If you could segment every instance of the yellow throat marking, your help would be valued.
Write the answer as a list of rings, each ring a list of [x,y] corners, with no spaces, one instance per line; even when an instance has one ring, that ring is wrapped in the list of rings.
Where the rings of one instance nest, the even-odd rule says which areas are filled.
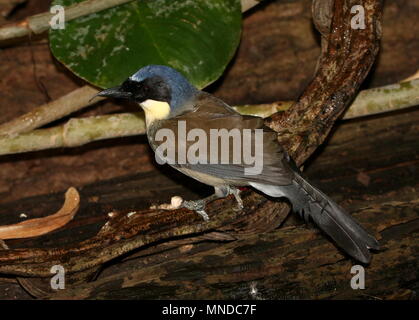
[[[156,120],[161,120],[167,118],[170,113],[170,105],[166,102],[158,101],[150,99],[149,99],[147,100],[146,100],[140,104],[143,109],[145,113],[146,121],[147,126]]]

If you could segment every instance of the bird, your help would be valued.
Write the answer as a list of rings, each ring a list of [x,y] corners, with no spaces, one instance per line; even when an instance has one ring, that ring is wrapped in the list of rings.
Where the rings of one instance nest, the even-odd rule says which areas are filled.
[[[379,250],[379,243],[340,206],[306,179],[278,141],[276,132],[265,126],[263,118],[240,114],[222,100],[209,93],[200,90],[190,83],[182,73],[168,66],[160,65],[148,65],[141,68],[119,85],[100,91],[97,96],[125,99],[139,104],[144,111],[146,123],[146,130],[148,141],[158,160],[166,156],[166,161],[170,166],[202,183],[214,187],[214,194],[202,199],[182,202],[182,207],[194,210],[206,220],[210,219],[205,210],[206,203],[233,194],[237,202],[237,210],[243,209],[243,202],[240,196],[240,188],[251,187],[271,198],[286,198],[290,201],[293,211],[298,213],[307,221],[311,220],[351,257],[365,264],[369,264],[371,260],[370,249]],[[181,155],[179,147],[165,153],[158,149],[164,144],[169,145],[182,144],[183,148],[190,147],[197,140],[189,139],[181,132],[181,126],[189,132],[195,131],[208,134],[225,129],[229,132],[235,130],[251,132],[247,141],[259,147],[258,155],[263,159],[262,169],[256,174],[245,174],[253,165],[242,161],[230,161],[234,155],[231,145],[218,148],[219,153],[228,152],[224,162],[220,160],[220,155],[215,155],[211,161],[180,161]],[[163,139],[160,132],[174,132]],[[257,141],[258,137],[262,138],[262,148]],[[201,153],[208,152],[207,148]]]

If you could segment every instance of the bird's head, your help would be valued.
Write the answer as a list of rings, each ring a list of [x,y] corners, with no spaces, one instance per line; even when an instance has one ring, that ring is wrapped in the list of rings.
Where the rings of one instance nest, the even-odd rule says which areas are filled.
[[[174,117],[187,111],[193,108],[193,99],[199,91],[181,74],[177,71],[169,67],[160,65],[150,65],[142,68],[126,80],[119,86],[103,90],[96,95],[100,96],[127,99],[139,103],[145,112],[147,125],[155,120],[160,120]]]

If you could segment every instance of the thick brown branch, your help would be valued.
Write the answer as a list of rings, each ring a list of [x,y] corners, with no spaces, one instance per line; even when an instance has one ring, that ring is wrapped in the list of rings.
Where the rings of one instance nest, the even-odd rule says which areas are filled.
[[[105,224],[100,232],[94,237],[75,246],[52,250],[48,249],[20,249],[4,251],[0,251],[0,273],[14,274],[25,276],[49,276],[51,266],[55,264],[64,264],[67,273],[72,273],[97,266],[139,247],[161,240],[174,238],[187,235],[195,235],[207,231],[217,229],[221,230],[226,229],[233,230],[232,234],[240,237],[243,228],[246,234],[258,232],[257,228],[251,232],[245,229],[249,225],[257,225],[262,221],[271,220],[283,220],[289,209],[277,210],[284,204],[271,202],[259,195],[254,194],[246,197],[245,210],[239,213],[234,210],[234,199],[230,198],[226,200],[216,201],[210,204],[208,208],[211,218],[209,222],[205,222],[195,213],[185,209],[169,211],[159,210],[150,210],[121,215],[114,214],[109,222]],[[268,223],[271,228],[275,226]]]
[[[328,1],[316,1],[314,13],[322,16],[313,18],[319,22],[315,25],[321,25],[323,38],[327,38],[327,42],[322,41],[322,53],[317,71],[314,78],[297,102],[287,112],[275,114],[267,121],[268,125],[279,133],[281,142],[287,149],[298,164],[302,164],[325,139],[330,131],[335,121],[352,101],[359,87],[367,75],[374,62],[379,49],[379,43],[381,35],[381,16],[382,6],[380,0],[365,0],[361,1],[335,0],[334,6],[330,6]],[[353,15],[350,10],[353,5],[362,5],[365,9],[365,29],[351,29],[351,21]],[[324,17],[333,16],[328,33],[326,36]],[[319,10],[318,6],[325,6],[324,11]],[[326,14],[331,9],[332,13]]]
[[[94,282],[71,286],[58,292],[50,293],[50,297],[68,299],[127,298],[127,288],[135,298],[169,299],[175,297],[179,299],[216,299],[222,297],[226,299],[239,299],[258,298],[251,295],[251,285],[255,286],[260,299],[355,298],[382,297],[387,293],[396,294],[409,279],[414,279],[417,270],[418,254],[413,245],[415,237],[409,237],[409,233],[418,228],[419,201],[393,202],[360,210],[355,215],[365,226],[374,231],[382,243],[383,249],[367,270],[365,290],[353,290],[350,284],[352,262],[337,252],[333,245],[314,230],[303,226],[282,228],[268,233],[259,233],[233,243],[219,244],[196,254],[193,249],[198,245],[180,246],[174,250],[174,256],[159,264],[140,267],[141,263],[137,258],[122,264],[119,268]],[[48,285],[50,280],[45,278],[44,283]],[[148,289],[148,285],[153,288],[152,293]],[[387,267],[391,260],[391,268]],[[236,290],[240,286],[244,290]],[[400,273],[400,267],[405,271]],[[218,287],[220,283],[226,284]]]

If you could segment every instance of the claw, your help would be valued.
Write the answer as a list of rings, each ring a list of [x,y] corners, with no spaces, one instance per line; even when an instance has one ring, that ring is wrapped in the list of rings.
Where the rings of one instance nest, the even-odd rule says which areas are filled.
[[[183,201],[182,206],[183,207],[196,212],[197,213],[206,221],[209,221],[209,217],[207,213],[205,211],[205,201],[201,200],[197,200],[195,201]]]
[[[183,201],[182,206],[183,207],[192,210],[197,211],[204,210],[205,208],[205,204],[202,200],[198,200],[194,201],[193,200],[189,201]]]
[[[237,203],[237,206],[234,210],[238,212],[242,211],[244,208],[243,200],[241,199],[240,194],[241,191],[237,188],[234,188],[230,187],[229,193],[234,195],[235,198]]]
[[[206,214],[205,210],[197,210],[199,211],[195,211],[200,215],[201,215],[204,220],[205,221],[209,221],[209,217],[207,213]]]
[[[217,199],[222,198],[230,194],[233,194],[236,200],[238,205],[234,210],[237,211],[242,211],[244,207],[243,202],[240,196],[240,190],[234,187],[228,186],[223,187],[215,187],[215,192],[214,194],[203,199],[192,201],[183,201],[181,207],[189,209],[194,211],[200,215],[205,221],[209,221],[209,217],[205,210],[206,204]]]

